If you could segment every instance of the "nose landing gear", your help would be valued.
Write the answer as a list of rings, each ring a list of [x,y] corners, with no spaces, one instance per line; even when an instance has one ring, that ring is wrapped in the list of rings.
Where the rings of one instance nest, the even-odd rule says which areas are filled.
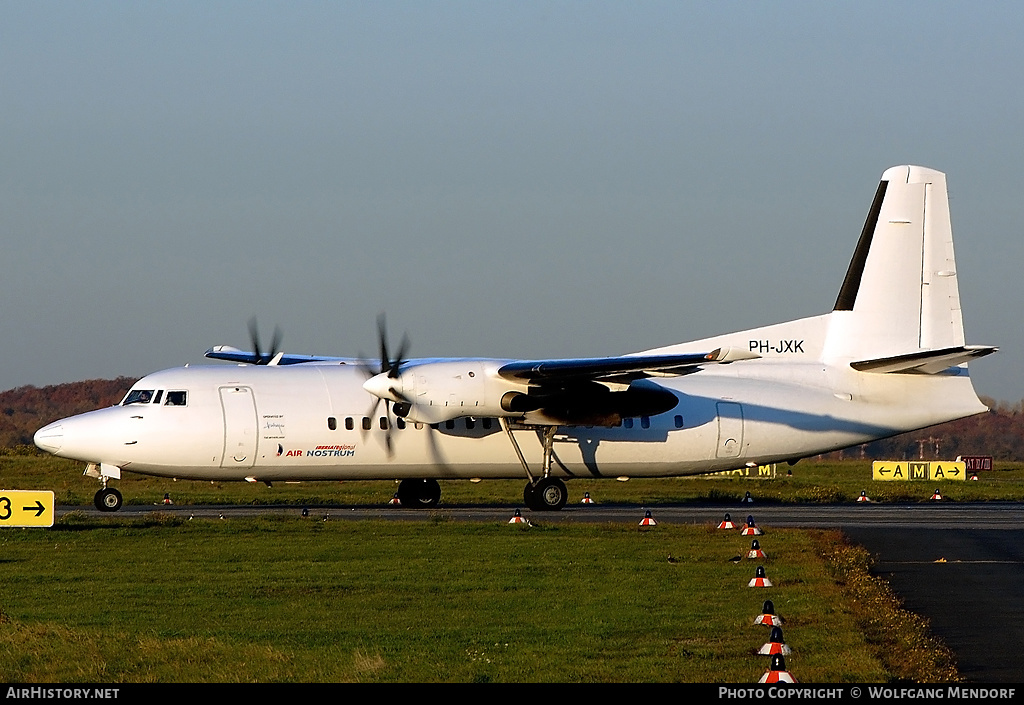
[[[117,489],[105,487],[97,491],[94,497],[94,504],[98,510],[105,512],[115,512],[121,508],[123,501],[122,495]]]

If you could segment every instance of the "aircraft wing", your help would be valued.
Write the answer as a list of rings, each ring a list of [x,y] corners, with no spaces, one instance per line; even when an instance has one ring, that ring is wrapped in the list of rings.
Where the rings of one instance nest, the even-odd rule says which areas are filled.
[[[307,363],[330,362],[343,363],[355,361],[347,358],[324,356],[301,355],[277,353],[277,355],[261,354],[258,361],[255,353],[224,345],[219,345],[206,351],[205,357],[215,359],[241,363],[287,365]]]
[[[657,355],[638,354],[615,357],[543,360],[537,361],[518,361],[507,363],[498,369],[498,374],[506,379],[525,380],[537,383],[552,382],[566,382],[615,378],[622,379],[633,379],[657,375],[678,375],[690,373],[707,364],[724,364],[738,360],[755,359],[760,355],[732,348],[719,348],[710,352]]]

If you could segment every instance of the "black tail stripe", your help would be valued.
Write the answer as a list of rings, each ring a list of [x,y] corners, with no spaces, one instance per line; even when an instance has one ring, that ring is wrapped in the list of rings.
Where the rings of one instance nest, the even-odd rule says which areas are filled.
[[[851,262],[833,310],[838,311],[852,311],[854,306],[868,255],[887,187],[888,182],[883,180],[879,184]]]

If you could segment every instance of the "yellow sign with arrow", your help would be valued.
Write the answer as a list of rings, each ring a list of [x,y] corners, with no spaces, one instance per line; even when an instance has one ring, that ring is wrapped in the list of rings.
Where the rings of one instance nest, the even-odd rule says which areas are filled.
[[[947,480],[962,481],[966,479],[966,466],[965,462],[949,461],[873,461],[872,466],[872,479],[878,481],[898,481],[917,480],[928,481]]]
[[[15,527],[51,527],[54,522],[54,510],[55,504],[53,491],[21,490],[0,490],[0,527],[8,526]]]

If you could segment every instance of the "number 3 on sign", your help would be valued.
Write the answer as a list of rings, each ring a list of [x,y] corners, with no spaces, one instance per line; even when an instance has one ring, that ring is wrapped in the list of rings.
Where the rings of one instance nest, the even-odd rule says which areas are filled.
[[[0,526],[31,527],[49,527],[53,525],[54,519],[54,493],[50,491],[21,491],[9,490],[0,495]]]

